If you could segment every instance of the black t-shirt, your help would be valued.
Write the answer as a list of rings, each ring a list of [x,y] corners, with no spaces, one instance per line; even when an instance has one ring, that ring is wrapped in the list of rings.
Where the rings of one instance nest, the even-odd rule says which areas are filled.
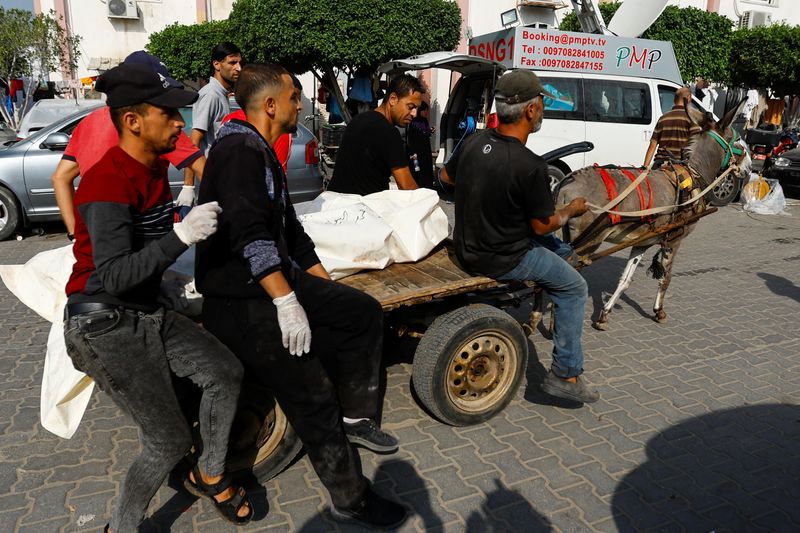
[[[388,189],[392,168],[409,166],[405,151],[405,146],[398,130],[388,122],[383,115],[375,111],[367,111],[356,116],[347,126],[339,149],[336,155],[334,174],[328,189],[334,192],[366,195]]]
[[[510,271],[517,266],[523,256],[532,246],[533,231],[530,222],[531,218],[545,218],[554,214],[554,205],[550,190],[546,161],[526,148],[518,139],[501,135],[494,130],[488,130],[472,135],[446,166],[447,174],[455,180],[455,217],[454,244],[457,257],[463,267],[471,273],[497,277]]]

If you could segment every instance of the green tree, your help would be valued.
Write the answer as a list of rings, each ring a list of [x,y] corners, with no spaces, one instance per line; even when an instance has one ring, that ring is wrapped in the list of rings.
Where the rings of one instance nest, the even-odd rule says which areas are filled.
[[[35,15],[30,11],[14,9],[6,10],[0,6],[0,81],[6,86],[10,86],[10,80],[25,77],[31,78],[32,83],[28,84],[23,104],[19,109],[15,103],[11,113],[4,105],[0,106],[0,115],[11,126],[18,130],[21,109],[25,109],[35,89],[51,72],[63,69],[74,72],[80,53],[78,47],[81,38],[68,36],[60,23],[63,19],[54,12]]]
[[[732,84],[765,90],[771,89],[774,95],[780,96],[800,93],[800,32],[800,27],[779,24],[749,29],[743,28],[733,33],[730,61]]]
[[[731,52],[732,27],[733,23],[726,17],[691,7],[681,8],[668,5],[661,15],[643,34],[642,38],[672,42],[679,68],[684,80],[689,81],[700,75],[712,81],[728,82],[730,78],[730,69],[729,60]],[[561,31],[582,31],[579,22],[574,12],[565,16],[560,26]],[[607,24],[622,4],[617,3],[600,4],[600,11]]]
[[[161,59],[168,68],[172,77],[183,80],[192,81],[211,76],[211,50],[217,44],[231,39],[228,31],[229,25],[227,20],[190,25],[173,24],[161,31],[151,34],[147,48],[149,52]]]
[[[698,76],[702,76],[711,81],[726,83],[730,80],[730,69],[729,60],[731,52],[732,27],[734,23],[725,16],[690,7],[682,8],[669,5],[649,29],[643,34],[643,38],[671,42],[676,54],[679,68],[684,80],[689,81]]]
[[[362,67],[373,71],[378,65],[389,60],[433,51],[453,49],[459,41],[461,28],[460,9],[456,3],[448,0],[394,0],[390,3],[369,0],[237,0],[227,21],[210,25],[172,26],[152,36],[147,49],[163,60],[174,76],[192,78],[208,75],[208,56],[212,47],[222,40],[232,41],[240,47],[246,60],[252,62],[276,62],[297,73],[310,71],[336,97],[347,121],[349,117],[337,80],[337,74],[344,71],[349,77]]]

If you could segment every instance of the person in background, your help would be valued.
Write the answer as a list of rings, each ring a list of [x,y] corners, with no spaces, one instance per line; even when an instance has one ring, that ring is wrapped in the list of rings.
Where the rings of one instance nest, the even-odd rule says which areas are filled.
[[[108,532],[131,533],[138,531],[150,501],[172,468],[189,452],[193,444],[191,431],[172,386],[173,375],[190,379],[202,392],[198,417],[203,449],[184,483],[192,493],[208,497],[227,520],[239,524],[249,521],[254,513],[245,492],[225,475],[225,459],[243,374],[242,365],[228,349],[189,318],[160,306],[157,301],[163,272],[191,245],[205,240],[216,231],[220,208],[215,202],[195,207],[181,223],[173,224],[172,203],[166,163],[160,156],[173,150],[185,124],[178,110],[196,100],[196,93],[173,87],[148,66],[122,64],[99,77],[96,90],[106,93],[111,119],[119,134],[119,144],[110,148],[84,175],[75,196],[76,213],[74,254],[76,260],[66,288],[64,335],[67,352],[76,369],[87,374],[137,426],[142,450],[127,471]]]
[[[418,186],[428,188],[433,188],[433,161],[431,147],[431,135],[436,130],[429,125],[429,105],[423,101],[420,105],[416,116],[409,125],[406,132],[406,141],[410,159],[409,167],[412,171],[412,175]]]
[[[74,198],[74,183],[79,174],[84,174],[101,159],[108,149],[119,144],[119,134],[112,123],[109,106],[104,106],[91,113],[80,122],[73,132],[68,145],[51,178],[57,203],[69,238],[73,238],[75,231]],[[181,131],[175,149],[161,156],[178,169],[189,169],[201,179],[205,163],[205,158],[202,153],[191,141],[185,133]],[[171,78],[166,66],[156,57],[142,51],[137,51],[130,54],[123,63],[127,65],[142,65],[156,72],[171,88],[182,89],[183,85]],[[184,185],[174,205],[188,207],[194,203],[194,178],[189,182],[184,181]]]
[[[712,87],[711,87],[703,76],[697,76],[695,80],[695,86],[694,91],[695,97],[699,100],[706,111],[713,113],[718,94],[716,90]]]
[[[684,160],[684,150],[692,136],[700,133],[701,128],[691,120],[687,114],[685,106],[691,101],[691,93],[687,87],[681,87],[676,92],[674,98],[674,104],[671,110],[660,117],[653,132],[644,160],[644,168],[649,166],[654,154],[656,155],[654,167],[659,167],[665,162],[671,160]]]
[[[241,52],[237,46],[229,42],[223,42],[214,47],[211,54],[211,65],[213,74],[208,83],[200,89],[198,99],[192,109],[192,125],[191,140],[206,155],[217,134],[223,118],[230,113],[229,94],[233,89],[241,70]]]
[[[417,115],[424,89],[418,79],[407,73],[392,79],[387,88],[387,96],[375,110],[359,113],[347,126],[336,159],[333,176],[328,191],[364,195],[390,189],[390,178],[394,178],[398,188],[404,190],[412,190],[418,188],[410,170],[403,140],[396,127],[407,127]]]

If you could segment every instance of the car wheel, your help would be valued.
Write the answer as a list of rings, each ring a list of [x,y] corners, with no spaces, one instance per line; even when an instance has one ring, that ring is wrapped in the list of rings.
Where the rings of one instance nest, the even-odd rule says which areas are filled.
[[[500,412],[514,398],[525,372],[528,354],[527,340],[519,324],[505,312],[484,303],[462,307],[438,317],[426,331],[415,352],[412,371],[412,378],[415,391],[422,404],[440,420],[451,425],[464,426],[482,423]]]
[[[0,187],[0,241],[7,239],[16,231],[19,226],[21,218],[19,205],[13,194],[5,188]]]
[[[735,199],[739,192],[741,186],[740,183],[742,181],[731,173],[715,187],[712,190],[708,198],[711,204],[715,206],[725,206]]]

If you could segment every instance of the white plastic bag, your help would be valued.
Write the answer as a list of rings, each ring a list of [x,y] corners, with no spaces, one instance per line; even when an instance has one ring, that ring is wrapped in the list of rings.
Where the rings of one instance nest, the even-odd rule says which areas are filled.
[[[317,255],[333,279],[338,279],[365,269],[382,269],[394,262],[416,261],[424,257],[448,235],[447,217],[438,205],[438,196],[434,190],[420,189],[414,191],[389,190],[365,196],[325,192],[314,200],[295,206],[299,218],[310,238],[314,241]]]
[[[746,211],[758,214],[771,215],[784,215],[789,216],[789,213],[785,211],[786,201],[782,188],[778,180],[760,178],[757,174],[752,173],[749,181],[744,187],[742,191],[742,200],[744,204],[743,209]],[[763,180],[768,185],[769,191],[765,194],[762,193],[764,188],[759,182]]]
[[[65,347],[63,331],[63,312],[66,301],[65,287],[75,261],[71,245],[38,253],[24,265],[0,265],[0,276],[8,289],[23,303],[52,324],[48,339],[42,381],[40,404],[40,419],[44,428],[63,438],[70,438],[76,430],[91,397],[93,386],[91,378],[74,369]]]

